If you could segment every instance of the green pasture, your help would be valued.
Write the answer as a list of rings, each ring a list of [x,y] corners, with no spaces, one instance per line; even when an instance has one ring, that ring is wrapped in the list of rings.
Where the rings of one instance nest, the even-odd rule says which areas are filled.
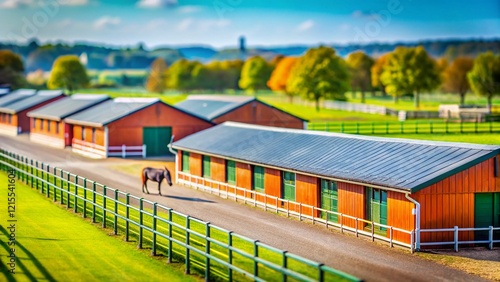
[[[257,272],[259,277],[265,280],[274,280],[283,275],[279,269],[285,264],[283,251],[260,245],[254,241],[226,231],[176,212],[159,207],[155,208],[151,203],[145,201],[141,204],[135,196],[120,197],[108,189],[105,197],[99,193],[92,193],[94,182],[80,180],[77,186],[73,183],[74,177],[68,182],[67,177],[55,177],[51,174],[36,169],[25,168],[36,176],[31,183],[30,177],[20,173],[21,180],[26,179],[32,187],[56,202],[104,227],[111,229],[114,234],[124,235],[125,240],[132,241],[143,248],[154,252],[165,260],[171,259],[175,263],[190,265],[191,272],[206,275],[207,266],[210,268],[211,280],[222,281],[233,279],[237,281],[247,281],[247,277],[235,270],[230,272],[224,264],[231,261],[232,265],[238,269],[253,274]],[[318,263],[304,263],[303,259],[290,256],[286,260],[286,265],[300,276],[315,280],[319,279]],[[338,280],[349,280],[335,272],[325,272],[325,281]],[[201,253],[209,253],[212,257],[209,262]],[[253,259],[256,250],[261,261],[257,262]],[[97,191],[103,193],[103,186],[96,186]],[[300,281],[289,276],[287,281]],[[125,202],[131,203],[133,207],[126,207]],[[143,228],[139,227],[136,222],[142,222]],[[189,252],[185,246],[190,245]],[[190,260],[186,260],[188,253]],[[152,216],[156,213],[157,217]]]
[[[386,136],[388,135],[379,135],[379,136],[399,138],[413,139],[426,140],[439,141],[458,142],[473,143],[495,145],[500,145],[500,133],[495,133],[489,134],[488,132],[483,134],[397,134]]]
[[[195,277],[184,275],[182,270],[170,267],[160,260],[150,256],[148,252],[137,251],[135,244],[125,243],[118,237],[112,236],[81,219],[79,215],[71,213],[56,205],[39,193],[18,180],[16,184],[16,243],[15,250],[17,257],[17,263],[14,275],[6,270],[7,256],[7,247],[6,218],[2,216],[2,222],[0,228],[0,235],[2,247],[0,261],[2,265],[0,280],[9,281],[142,281],[146,278],[150,281],[196,281]],[[7,215],[7,176],[4,172],[0,172],[0,181],[5,189],[0,195],[0,200],[3,204],[1,214]]]

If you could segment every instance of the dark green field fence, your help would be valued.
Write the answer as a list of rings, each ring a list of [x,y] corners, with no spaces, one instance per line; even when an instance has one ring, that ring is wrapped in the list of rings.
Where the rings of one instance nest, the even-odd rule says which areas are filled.
[[[461,134],[496,133],[500,133],[500,122],[457,122],[435,121],[407,121],[403,122],[322,122],[308,123],[308,129],[313,130],[334,132],[366,135],[403,134]]]
[[[270,246],[181,213],[159,204],[106,186],[55,167],[2,150],[0,150],[0,169],[4,171],[14,169],[19,180],[38,190],[48,198],[80,214],[105,228],[112,229],[114,234],[123,234],[126,241],[136,241],[139,248],[147,248],[151,250],[152,255],[163,256],[170,263],[184,263],[186,273],[194,272],[204,276],[206,281],[359,281],[359,279],[327,266]]]

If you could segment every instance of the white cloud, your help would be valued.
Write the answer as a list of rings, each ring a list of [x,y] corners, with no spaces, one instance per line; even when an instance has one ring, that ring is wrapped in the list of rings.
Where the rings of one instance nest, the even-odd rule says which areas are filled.
[[[146,27],[147,30],[156,29],[164,27],[169,23],[166,20],[162,19],[154,19],[147,22]]]
[[[89,1],[87,0],[57,0],[58,3],[62,5],[71,6],[81,6],[89,4]]]
[[[172,7],[177,5],[177,0],[140,0],[137,2],[137,6],[145,8],[151,8],[168,7]]]
[[[314,27],[315,23],[313,20],[307,20],[303,22],[297,27],[297,31],[302,32],[309,30]]]
[[[199,6],[182,6],[177,9],[178,12],[182,14],[191,14],[199,12],[202,8]]]
[[[176,28],[180,31],[185,31],[189,29],[193,25],[194,21],[194,20],[190,18],[185,18],[177,24]]]
[[[121,23],[121,19],[118,17],[104,16],[94,21],[93,25],[95,29],[103,29],[109,27],[118,25]]]
[[[0,3],[0,8],[11,9],[22,7],[30,6],[34,5],[34,1],[32,0],[5,0]]]
[[[377,13],[373,12],[367,12],[359,10],[357,10],[352,13],[352,17],[357,18],[373,19],[379,16]]]

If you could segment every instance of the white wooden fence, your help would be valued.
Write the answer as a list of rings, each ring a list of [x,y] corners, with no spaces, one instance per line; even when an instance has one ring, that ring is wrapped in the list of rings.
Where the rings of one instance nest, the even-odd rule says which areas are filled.
[[[104,146],[98,145],[94,143],[88,142],[73,138],[72,143],[72,151],[79,154],[84,155],[88,157],[99,159],[105,158],[109,156],[118,156],[124,158],[128,156],[142,156],[144,159],[146,156],[146,145],[138,146],[128,146],[124,145],[120,146],[108,146],[107,148]]]

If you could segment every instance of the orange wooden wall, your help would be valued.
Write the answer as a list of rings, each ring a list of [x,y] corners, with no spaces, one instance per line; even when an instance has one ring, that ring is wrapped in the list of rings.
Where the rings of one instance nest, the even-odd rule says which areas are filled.
[[[225,182],[226,180],[226,171],[225,160],[221,158],[213,157],[211,157],[211,179],[216,180],[214,181]]]
[[[405,194],[397,192],[392,191],[388,191],[387,196],[387,212],[388,214],[387,225],[399,228],[410,231],[415,228],[415,217],[412,213],[412,209],[416,206],[406,198]],[[403,242],[410,243],[411,241],[411,235],[398,231],[393,231],[393,239]],[[391,235],[387,232],[387,238]]]
[[[312,206],[319,207],[320,205],[318,178],[306,175],[296,174],[296,201],[305,204]],[[311,208],[303,208],[302,212],[311,216],[312,212]],[[318,216],[318,214],[315,215]]]
[[[82,141],[92,143],[92,131],[93,127],[86,126],[74,125],[73,128],[73,138],[80,140],[82,140],[82,129],[83,127],[85,131],[85,140]],[[102,146],[106,145],[105,144],[104,139],[105,132],[104,134],[104,128],[102,127],[100,128],[95,128],[95,144]]]
[[[48,136],[57,138],[64,139],[65,130],[64,124],[63,122],[59,122],[52,120],[42,119],[38,118],[34,119],[35,118],[30,118],[30,132],[35,133],[42,134]],[[50,132],[48,129],[47,123],[50,123]],[[43,130],[41,124],[43,121]],[[58,133],[57,131],[57,126],[59,129]],[[35,123],[35,127],[33,127],[34,122]]]
[[[366,214],[365,210],[365,188],[362,186],[348,183],[338,182],[338,212],[346,214],[352,216],[360,218],[365,218]],[[349,219],[344,219],[343,223],[351,227],[355,227],[355,220]],[[363,227],[360,223],[359,228]]]
[[[13,114],[13,122],[12,124],[22,128],[22,132],[30,132],[30,117],[26,116],[28,112],[34,110],[51,103],[65,97],[64,95],[60,95],[46,101],[38,104],[22,111],[18,112],[14,115]],[[15,123],[14,122],[15,119]]]
[[[236,186],[250,190],[252,189],[252,173],[251,166],[252,165],[239,162],[236,162]]]
[[[190,174],[197,176],[202,176],[202,155],[195,153],[190,152],[189,160]]]
[[[282,181],[281,172],[278,170],[270,168],[264,168],[265,175],[264,176],[264,181],[265,191],[267,195],[269,195],[281,198],[281,193]]]
[[[267,105],[257,101],[254,101],[235,110],[213,120],[215,123],[219,124],[228,121],[233,121],[261,125],[266,125],[270,126],[292,128],[303,129],[303,120],[286,113]]]

